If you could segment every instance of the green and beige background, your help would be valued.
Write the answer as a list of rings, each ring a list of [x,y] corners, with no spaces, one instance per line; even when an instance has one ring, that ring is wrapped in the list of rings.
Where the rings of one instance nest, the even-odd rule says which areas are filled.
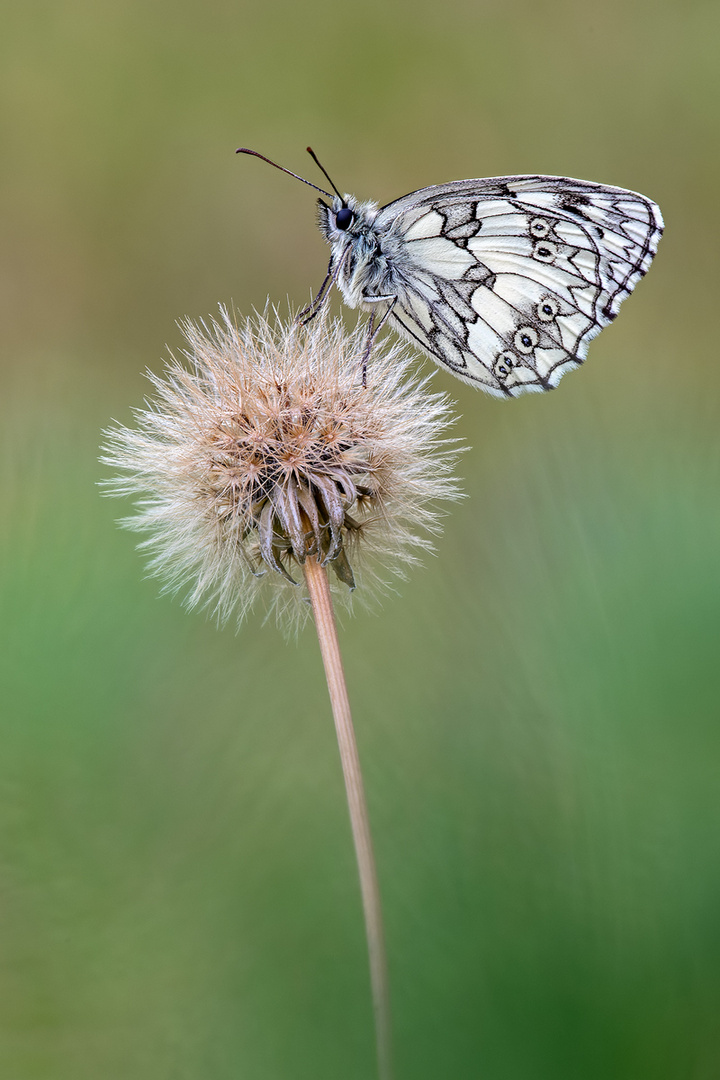
[[[718,361],[720,9],[715,2],[664,0],[307,3],[126,0],[6,0],[1,20],[2,606],[0,777],[2,940],[0,1075],[8,1080],[364,1080],[373,1076],[373,1035],[361,910],[339,763],[313,632],[290,644],[256,616],[237,634],[159,594],[117,518],[127,508],[98,495],[100,430],[113,419],[127,424],[149,387],[141,373],[182,341],[174,320],[214,314],[218,302],[303,304],[322,280],[328,252],[314,226],[314,193],[254,160],[234,157],[235,146],[250,145],[315,180],[304,146],[312,144],[342,189],[385,202],[423,185],[474,176],[535,172],[576,176],[640,190],[660,202],[668,226],[655,264],[615,323],[591,345],[589,361],[552,394],[499,403],[439,373],[433,383],[457,400],[466,500],[448,515],[438,548],[377,614],[343,620],[342,640],[365,772],[386,916],[399,1080],[710,1080],[720,1077],[720,368]]]

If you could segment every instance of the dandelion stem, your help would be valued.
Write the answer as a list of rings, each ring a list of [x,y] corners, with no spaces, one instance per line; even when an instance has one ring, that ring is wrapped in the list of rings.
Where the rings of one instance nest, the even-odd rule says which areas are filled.
[[[343,770],[360,882],[365,921],[376,1031],[379,1080],[391,1080],[391,1037],[388,978],[379,889],[360,764],[342,663],[332,602],[326,571],[313,555],[304,562],[304,571],[311,602],[328,686]]]

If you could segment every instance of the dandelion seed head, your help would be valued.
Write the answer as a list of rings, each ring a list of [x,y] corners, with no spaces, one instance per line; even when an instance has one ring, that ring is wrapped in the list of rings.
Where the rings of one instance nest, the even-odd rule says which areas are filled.
[[[223,307],[219,320],[182,324],[188,346],[179,357],[172,356],[162,377],[149,372],[155,395],[136,415],[136,427],[117,427],[106,433],[103,461],[119,473],[103,485],[108,494],[137,496],[136,513],[121,523],[148,536],[139,546],[150,556],[149,568],[170,591],[184,591],[189,606],[209,606],[222,623],[261,604],[285,626],[300,626],[309,612],[301,566],[312,555],[330,568],[333,592],[348,605],[354,592],[370,602],[432,546],[430,537],[439,531],[439,501],[459,497],[454,471],[457,443],[447,435],[452,416],[446,395],[429,391],[427,381],[412,373],[410,356],[403,345],[383,341],[372,350],[365,387],[360,376],[367,335],[361,326],[352,332],[322,313],[305,328],[269,312],[236,322]]]

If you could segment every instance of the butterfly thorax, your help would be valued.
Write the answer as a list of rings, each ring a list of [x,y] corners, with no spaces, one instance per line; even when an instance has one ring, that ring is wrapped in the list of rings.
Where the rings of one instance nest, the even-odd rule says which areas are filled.
[[[331,206],[318,199],[320,230],[332,248],[331,271],[346,303],[353,308],[377,309],[377,305],[366,304],[367,297],[395,295],[394,282],[397,264],[396,242],[391,228],[379,228],[376,222],[378,207],[375,202],[361,202],[351,195],[346,195],[343,200],[336,197]],[[350,210],[352,217],[350,224],[345,228],[338,227],[338,215],[344,210]]]

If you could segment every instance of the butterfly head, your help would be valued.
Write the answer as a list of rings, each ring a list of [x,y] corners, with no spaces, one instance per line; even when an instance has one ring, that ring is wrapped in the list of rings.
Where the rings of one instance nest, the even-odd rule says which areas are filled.
[[[333,244],[363,235],[369,228],[376,211],[375,203],[362,203],[353,196],[347,194],[343,197],[335,196],[330,205],[324,199],[318,199],[318,222],[320,230],[327,241]]]

